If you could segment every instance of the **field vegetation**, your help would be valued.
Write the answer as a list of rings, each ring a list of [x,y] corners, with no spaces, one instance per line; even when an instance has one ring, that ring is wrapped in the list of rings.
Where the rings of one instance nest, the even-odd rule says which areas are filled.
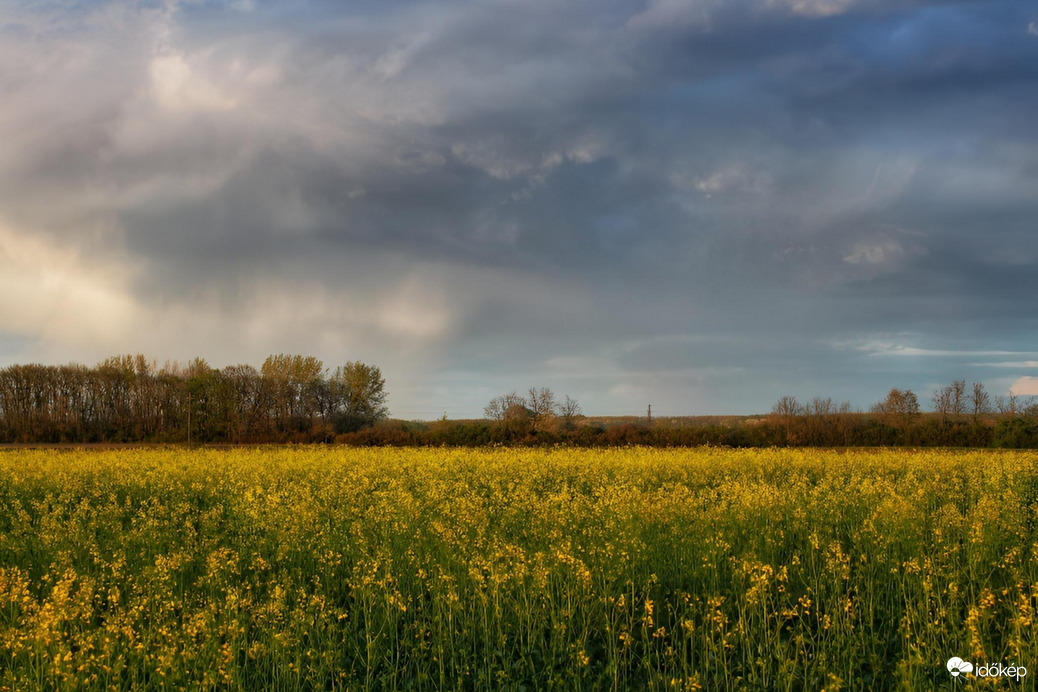
[[[0,454],[0,690],[452,689],[929,690],[953,687],[945,663],[950,657],[1038,667],[1036,639],[1038,455],[1027,452],[737,450],[355,449],[324,447],[220,450],[10,451]],[[974,689],[979,681],[959,678],[955,689]]]

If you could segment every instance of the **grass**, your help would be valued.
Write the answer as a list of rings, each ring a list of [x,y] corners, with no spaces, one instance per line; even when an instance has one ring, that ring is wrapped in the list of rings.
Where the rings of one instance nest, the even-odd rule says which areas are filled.
[[[727,450],[512,450],[276,448],[253,450],[8,451],[0,454],[0,690],[454,689],[915,690],[985,688],[978,678],[952,679],[944,666],[949,658],[1037,667],[1034,613],[1038,591],[1035,520],[1038,509],[1038,454],[1004,452]]]

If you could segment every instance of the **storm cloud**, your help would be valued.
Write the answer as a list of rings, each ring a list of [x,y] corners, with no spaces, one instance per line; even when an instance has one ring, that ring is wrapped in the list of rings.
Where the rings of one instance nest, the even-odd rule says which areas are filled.
[[[383,367],[393,414],[405,418],[477,416],[490,396],[544,384],[580,399],[586,412],[683,414],[763,411],[783,394],[832,396],[866,408],[892,386],[917,389],[923,401],[937,384],[959,378],[984,380],[995,393],[1032,388],[1038,374],[1038,226],[1038,35],[1038,13],[1019,2],[898,2],[839,0],[365,3],[168,0],[164,2],[8,2],[0,15],[0,363],[93,361],[114,353],[141,351],[162,360],[202,356],[219,366],[285,351],[317,355],[331,366],[357,358]]]

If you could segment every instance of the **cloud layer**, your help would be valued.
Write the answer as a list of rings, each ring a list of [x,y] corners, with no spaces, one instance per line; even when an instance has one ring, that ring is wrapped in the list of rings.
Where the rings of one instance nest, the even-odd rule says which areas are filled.
[[[273,351],[314,353],[331,365],[357,358],[383,366],[396,416],[477,415],[491,395],[536,384],[576,395],[590,412],[696,413],[765,410],[780,395],[833,395],[866,407],[892,385],[928,391],[951,378],[984,379],[997,392],[1029,387],[1036,329],[1038,162],[1032,126],[1038,110],[1038,17],[1016,2],[965,3],[802,0],[425,3],[233,2],[8,2],[0,20],[0,361],[91,361],[115,352],[142,350],[163,359],[205,355],[212,363],[257,362]]]

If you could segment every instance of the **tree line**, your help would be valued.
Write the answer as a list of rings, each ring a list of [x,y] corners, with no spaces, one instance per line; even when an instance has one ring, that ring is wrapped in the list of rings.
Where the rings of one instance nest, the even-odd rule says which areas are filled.
[[[798,402],[794,396],[782,397],[773,407],[770,420],[774,428],[776,444],[815,446],[921,446],[1038,448],[1038,402],[1034,397],[1009,394],[992,396],[981,381],[970,384],[961,379],[936,388],[930,395],[931,408],[924,412],[916,393],[909,389],[892,388],[884,399],[874,405],[865,413],[852,413],[848,403],[837,404],[826,398],[816,398],[806,403]]]
[[[992,397],[982,384],[959,380],[938,388],[930,395],[931,409],[923,412],[918,395],[910,389],[892,388],[884,399],[864,411],[823,396],[802,402],[793,396],[780,397],[767,415],[743,417],[589,419],[582,415],[579,403],[567,396],[560,400],[548,388],[531,388],[525,396],[514,391],[492,399],[484,408],[484,420],[420,422],[389,421],[340,437],[341,441],[361,445],[443,445],[476,446],[497,444],[536,446],[554,445],[595,446],[645,445],[665,447],[705,445],[739,447],[807,446],[814,447],[873,447],[877,446],[1038,448],[1038,400],[1011,394]]]
[[[201,443],[326,442],[387,418],[385,381],[377,367],[351,361],[331,371],[316,357],[281,354],[269,356],[259,369],[249,365],[232,365],[218,370],[199,357],[184,364],[166,363],[162,366],[140,354],[111,357],[92,367],[76,364],[53,366],[35,364],[11,366],[0,370],[0,443],[195,442]]]
[[[217,443],[336,442],[359,445],[542,445],[613,446],[621,445],[766,447],[773,446],[914,446],[1038,448],[1038,399],[1013,395],[991,396],[982,384],[957,380],[930,393],[930,409],[924,412],[917,393],[893,387],[885,398],[864,412],[822,396],[803,402],[792,396],[780,397],[768,415],[739,418],[588,419],[570,396],[558,397],[548,387],[532,388],[524,395],[514,391],[494,398],[485,407],[483,420],[414,422],[388,420],[386,385],[379,368],[353,361],[332,370],[312,356],[271,354],[258,369],[250,365],[234,365],[218,369],[197,358],[186,363],[156,363],[139,354],[112,357],[96,365],[15,365],[0,370],[0,443],[116,443],[120,442]]]

